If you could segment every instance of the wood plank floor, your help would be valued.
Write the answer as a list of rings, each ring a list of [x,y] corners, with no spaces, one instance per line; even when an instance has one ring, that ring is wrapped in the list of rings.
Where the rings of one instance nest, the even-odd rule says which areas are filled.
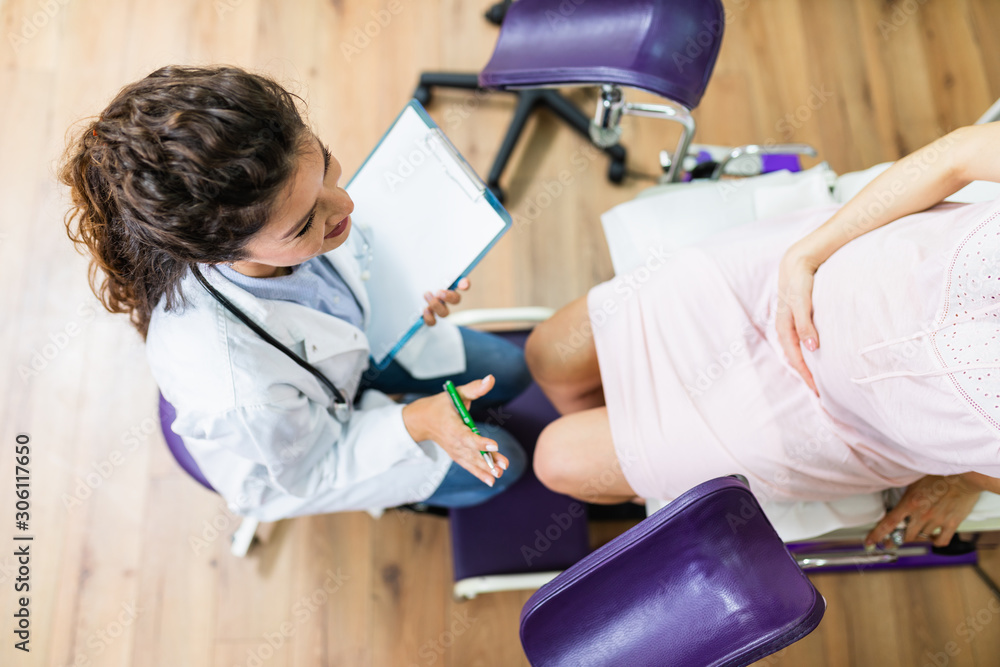
[[[0,396],[0,486],[12,483],[14,434],[29,433],[32,441],[32,636],[30,655],[12,650],[14,562],[7,524],[0,534],[0,665],[135,667],[489,666],[526,665],[518,640],[518,614],[529,593],[496,594],[459,604],[450,598],[451,561],[445,521],[391,512],[378,521],[358,513],[303,518],[277,524],[269,542],[244,561],[228,556],[228,536],[237,524],[220,501],[180,473],[164,448],[156,420],[156,392],[140,340],[122,317],[104,314],[86,285],[86,260],[72,249],[61,223],[67,196],[54,182],[54,169],[72,122],[99,112],[119,87],[166,63],[233,63],[273,74],[307,99],[311,122],[351,174],[410,96],[421,70],[478,71],[491,55],[497,30],[481,18],[487,2],[379,0],[0,0],[0,163],[1,371]],[[897,158],[960,125],[972,123],[1000,94],[1000,4],[993,0],[729,0],[723,51],[697,116],[700,142],[734,144],[771,140],[811,142],[838,173]],[[561,306],[613,274],[598,215],[652,184],[659,150],[675,145],[677,130],[656,120],[627,118],[622,141],[630,150],[630,175],[621,187],[606,182],[606,160],[544,112],[531,120],[503,181],[516,224],[475,271],[462,307]],[[760,664],[826,666],[1000,665],[1000,620],[987,589],[968,568],[933,571],[822,575],[813,579],[830,604],[824,622],[811,636]],[[440,91],[428,109],[479,172],[486,174],[514,106],[511,96]],[[561,170],[585,164],[559,196],[542,196]],[[366,41],[358,36],[390,6],[398,10]],[[0,489],[0,518],[13,517],[13,495]],[[594,94],[576,89],[570,96],[589,111]],[[992,551],[985,565],[997,577],[1000,555]],[[623,526],[602,527],[603,541]]]

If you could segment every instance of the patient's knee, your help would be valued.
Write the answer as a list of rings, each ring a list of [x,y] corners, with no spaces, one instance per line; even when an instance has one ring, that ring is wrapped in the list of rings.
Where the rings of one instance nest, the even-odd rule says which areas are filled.
[[[569,494],[575,489],[576,481],[573,477],[572,468],[569,464],[570,458],[568,454],[569,447],[565,438],[561,436],[560,420],[558,419],[545,427],[539,436],[534,453],[533,464],[533,469],[536,476],[546,487],[555,492]]]
[[[551,328],[543,322],[535,326],[525,342],[524,353],[526,363],[533,378],[542,381],[553,378],[561,366],[555,358],[556,341],[552,338]]]
[[[543,328],[545,323],[540,323],[534,327],[525,341],[524,350],[524,355],[525,361],[533,377],[538,377],[538,372],[543,361],[542,356],[542,344],[539,339],[544,336]]]

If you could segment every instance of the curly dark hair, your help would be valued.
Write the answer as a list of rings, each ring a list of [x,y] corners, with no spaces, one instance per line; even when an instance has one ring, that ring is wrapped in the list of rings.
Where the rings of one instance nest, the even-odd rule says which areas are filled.
[[[178,284],[192,264],[230,262],[246,258],[245,244],[264,227],[278,197],[295,171],[296,159],[310,134],[295,101],[305,102],[270,78],[229,66],[198,67],[166,66],[123,88],[94,122],[88,122],[82,134],[70,142],[59,169],[59,180],[71,189],[72,206],[64,218],[69,238],[91,255],[89,278],[91,289],[109,312],[126,313],[145,340],[152,311],[163,297],[167,311],[184,302]]]

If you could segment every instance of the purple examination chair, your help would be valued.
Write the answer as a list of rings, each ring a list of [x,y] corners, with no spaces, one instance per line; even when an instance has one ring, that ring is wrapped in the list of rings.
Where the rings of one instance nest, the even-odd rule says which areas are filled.
[[[696,124],[689,113],[700,102],[717,57],[725,22],[722,3],[718,0],[523,0],[502,4],[491,20],[502,20],[499,38],[492,58],[480,73],[424,72],[413,95],[426,107],[434,87],[510,92],[519,96],[516,111],[485,183],[502,202],[504,195],[498,182],[529,117],[536,108],[546,108],[609,155],[608,179],[621,184],[625,174],[626,150],[618,144],[620,116],[627,113],[675,120],[684,128],[672,162],[663,162],[667,180],[681,180],[681,158],[686,154]],[[597,113],[592,121],[558,91],[543,89],[570,86],[599,86],[601,90]],[[646,90],[665,98],[666,105],[626,104],[621,86]]]
[[[481,592],[542,587],[529,599],[521,614],[521,640],[527,656],[533,665],[585,666],[610,665],[743,665],[760,659],[809,634],[821,620],[826,605],[783,544],[745,484],[734,478],[716,479],[700,485],[597,550],[589,552],[585,504],[546,489],[529,469],[509,490],[480,505],[450,511],[456,597],[472,597]],[[535,383],[497,413],[497,422],[518,439],[530,456],[541,430],[559,415]],[[523,347],[528,331],[498,333]]]
[[[499,181],[527,122],[534,110],[545,108],[610,156],[608,179],[621,184],[626,172],[626,149],[619,143],[622,116],[627,114],[675,121],[683,127],[675,150],[660,152],[661,183],[684,181],[693,177],[717,179],[724,173],[747,175],[746,156],[760,156],[752,173],[799,168],[798,155],[816,155],[816,151],[806,144],[788,144],[696,147],[691,143],[697,126],[691,112],[702,100],[721,46],[726,16],[720,0],[521,0],[496,4],[486,16],[501,27],[495,50],[488,64],[478,73],[422,72],[413,96],[425,107],[429,106],[434,87],[509,93],[518,96],[514,115],[485,182],[501,202],[505,199]],[[556,89],[577,86],[599,88],[596,112],[589,118]],[[663,98],[660,104],[626,102],[623,88],[639,89]],[[468,104],[452,110],[449,123],[469,116]]]
[[[534,667],[555,666],[593,667],[614,665],[647,666],[679,665],[687,667],[748,665],[806,636],[821,622],[826,603],[784,546],[745,483],[731,477],[712,480],[693,488],[633,528],[597,550],[541,588],[528,601],[521,613],[521,641],[527,656]]]

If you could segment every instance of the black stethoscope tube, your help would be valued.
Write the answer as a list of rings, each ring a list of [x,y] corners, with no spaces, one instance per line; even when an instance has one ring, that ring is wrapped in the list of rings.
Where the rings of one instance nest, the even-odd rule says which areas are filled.
[[[256,323],[211,285],[201,273],[197,265],[192,264],[191,269],[197,279],[216,300],[266,341],[281,351],[301,367],[309,372],[324,384],[332,393],[334,397],[334,416],[342,423],[346,423],[346,419],[341,419],[342,411],[346,406],[348,416],[351,405],[337,387],[321,372],[273,337]]]

